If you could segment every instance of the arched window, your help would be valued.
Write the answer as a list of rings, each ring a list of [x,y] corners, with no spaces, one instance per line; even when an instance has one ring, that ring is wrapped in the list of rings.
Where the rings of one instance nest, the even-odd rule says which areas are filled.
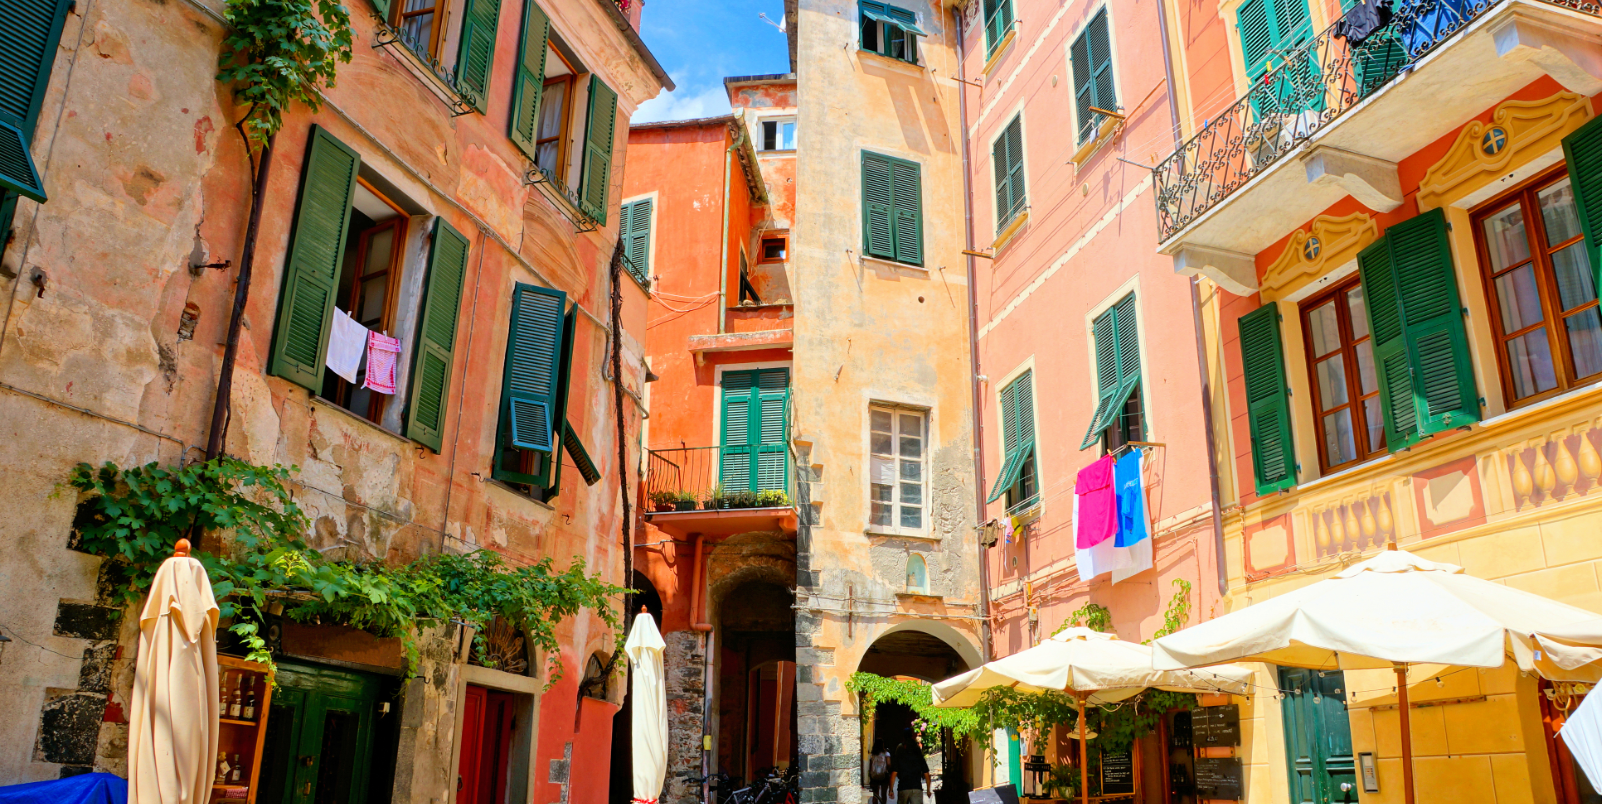
[[[927,569],[924,558],[917,554],[911,554],[908,559],[906,573],[906,591],[911,594],[929,594],[929,589]]]

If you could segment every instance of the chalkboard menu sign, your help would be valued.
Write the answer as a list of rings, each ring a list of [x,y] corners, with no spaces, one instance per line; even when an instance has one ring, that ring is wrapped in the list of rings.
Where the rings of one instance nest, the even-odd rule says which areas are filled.
[[[1101,760],[1101,789],[1102,795],[1130,794],[1135,792],[1132,754],[1128,752],[1117,754],[1103,754]]]
[[[1199,747],[1212,747],[1239,746],[1241,742],[1239,707],[1234,705],[1205,707],[1192,710],[1191,726],[1192,730],[1192,745]]]
[[[1242,800],[1243,796],[1243,772],[1240,758],[1222,758],[1200,757],[1195,760],[1194,777],[1197,798],[1204,799]]]

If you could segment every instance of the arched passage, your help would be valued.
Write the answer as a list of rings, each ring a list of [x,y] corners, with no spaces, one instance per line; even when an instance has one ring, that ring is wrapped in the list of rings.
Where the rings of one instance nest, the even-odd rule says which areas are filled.
[[[964,672],[980,664],[980,653],[969,638],[952,626],[938,621],[905,621],[885,630],[872,642],[859,661],[857,671],[892,678],[912,679],[933,683]],[[970,785],[970,758],[973,753],[950,734],[930,735],[919,744],[925,754],[937,789],[937,804],[951,804],[965,801]],[[865,785],[869,757],[880,748],[891,750],[911,737],[915,713],[906,706],[895,703],[882,703],[875,708],[874,716],[862,722],[862,743]]]
[[[795,750],[795,636],[792,592],[778,576],[750,567],[715,586],[716,661],[714,697],[717,715],[717,768],[747,779],[757,778],[766,768],[790,766]]]

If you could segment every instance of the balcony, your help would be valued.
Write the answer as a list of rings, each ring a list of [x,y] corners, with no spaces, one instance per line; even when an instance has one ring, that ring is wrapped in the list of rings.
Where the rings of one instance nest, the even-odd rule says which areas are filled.
[[[797,512],[790,494],[793,463],[785,444],[767,444],[754,446],[681,448],[648,451],[647,478],[647,522],[679,538],[695,535],[722,536],[753,532],[778,532],[794,537],[797,527]]]
[[[1581,0],[1402,0],[1391,21],[1355,46],[1337,35],[1334,25],[1293,50],[1271,53],[1280,63],[1153,170],[1161,253],[1175,255],[1178,273],[1204,273],[1239,295],[1256,289],[1252,256],[1349,194],[1376,211],[1390,211],[1403,203],[1396,166],[1402,160],[1546,73],[1569,90],[1591,96],[1599,91],[1600,6]]]

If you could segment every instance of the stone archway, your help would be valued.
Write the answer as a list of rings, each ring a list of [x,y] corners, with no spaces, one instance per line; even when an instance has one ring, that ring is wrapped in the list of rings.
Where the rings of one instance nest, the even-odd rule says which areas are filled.
[[[906,678],[934,683],[981,665],[980,651],[967,635],[948,623],[932,620],[909,620],[894,625],[879,633],[860,657],[856,670],[885,677]],[[938,780],[936,800],[939,804],[964,801],[970,787],[969,780],[975,778],[971,747],[946,732],[926,740],[923,745],[932,774]],[[868,761],[878,746],[891,749],[910,738],[915,713],[907,707],[897,703],[883,703],[876,707],[873,717],[860,719],[863,783],[867,784]]]

